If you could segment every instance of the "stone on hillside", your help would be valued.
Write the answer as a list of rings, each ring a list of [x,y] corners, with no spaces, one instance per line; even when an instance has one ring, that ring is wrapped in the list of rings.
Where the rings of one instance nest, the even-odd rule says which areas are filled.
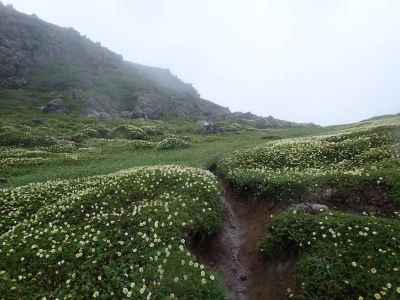
[[[300,212],[314,214],[318,214],[324,212],[329,211],[329,210],[328,206],[322,204],[314,203],[298,203],[300,204],[295,204],[290,207],[289,206],[289,211],[295,212],[293,211]]]
[[[48,102],[42,109],[43,112],[48,113],[63,113],[63,114],[68,112],[68,110],[63,100],[59,98],[58,98]]]
[[[221,127],[212,122],[206,121],[201,121],[200,124],[201,128],[200,131],[207,134],[211,134],[220,133],[224,132],[224,128]]]

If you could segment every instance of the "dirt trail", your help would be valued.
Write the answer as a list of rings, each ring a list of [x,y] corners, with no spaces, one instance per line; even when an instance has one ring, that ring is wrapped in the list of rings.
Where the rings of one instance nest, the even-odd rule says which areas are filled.
[[[287,299],[287,288],[294,286],[294,259],[288,259],[284,261],[268,261],[258,252],[258,244],[265,236],[267,227],[271,221],[271,215],[278,213],[281,209],[270,205],[267,201],[240,200],[229,188],[225,188],[224,201],[225,218],[222,229],[214,236],[205,241],[193,241],[193,252],[200,260],[210,268],[223,274],[226,287],[231,293],[230,298],[234,300],[274,300]]]

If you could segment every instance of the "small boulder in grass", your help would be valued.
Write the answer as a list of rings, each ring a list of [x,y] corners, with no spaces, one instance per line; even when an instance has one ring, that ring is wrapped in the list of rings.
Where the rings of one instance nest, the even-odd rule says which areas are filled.
[[[294,212],[299,212],[313,214],[317,214],[329,211],[329,207],[323,204],[313,203],[308,203],[306,202],[304,203],[295,204],[289,207],[289,211]]]

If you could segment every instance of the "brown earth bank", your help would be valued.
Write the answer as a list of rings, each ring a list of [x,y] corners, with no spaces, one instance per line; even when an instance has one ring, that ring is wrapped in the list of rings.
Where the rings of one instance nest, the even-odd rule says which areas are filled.
[[[378,187],[374,186],[365,186],[355,187],[347,191],[341,191],[334,187],[328,187],[317,193],[309,193],[304,195],[303,199],[307,199],[309,202],[320,203],[328,205],[330,209],[353,213],[359,213],[366,212],[373,214],[391,217],[396,209],[393,199],[389,196],[390,192],[390,188],[383,185]]]
[[[272,221],[273,215],[283,211],[284,207],[280,207],[268,201],[243,200],[226,185],[223,199],[224,207],[224,221],[221,230],[215,235],[205,239],[201,239],[195,236],[191,238],[191,249],[198,259],[212,270],[222,273],[231,300],[273,300],[287,299],[289,289],[293,290],[295,286],[295,257],[278,260],[266,260],[259,251],[258,245],[265,237],[268,227]]]

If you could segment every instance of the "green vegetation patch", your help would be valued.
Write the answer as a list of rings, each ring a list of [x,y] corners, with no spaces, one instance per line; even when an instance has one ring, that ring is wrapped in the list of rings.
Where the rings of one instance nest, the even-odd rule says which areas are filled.
[[[296,269],[296,276],[297,288],[291,295],[293,299],[393,299],[400,299],[400,223],[398,219],[388,219],[365,216],[356,216],[340,213],[330,213],[318,215],[313,215],[294,213],[286,213],[277,217],[270,228],[269,237],[265,239],[261,246],[261,251],[267,256],[276,258],[289,252],[296,252],[299,256]]]
[[[60,181],[51,181],[41,184],[33,184],[13,189],[0,191],[0,208],[2,215],[0,222],[0,294],[2,299],[39,299],[48,298],[71,299],[104,298],[159,299],[225,299],[220,281],[191,255],[185,245],[186,233],[194,232],[206,235],[216,231],[220,225],[222,211],[216,178],[207,171],[176,166],[154,166],[137,168],[109,175]]]

